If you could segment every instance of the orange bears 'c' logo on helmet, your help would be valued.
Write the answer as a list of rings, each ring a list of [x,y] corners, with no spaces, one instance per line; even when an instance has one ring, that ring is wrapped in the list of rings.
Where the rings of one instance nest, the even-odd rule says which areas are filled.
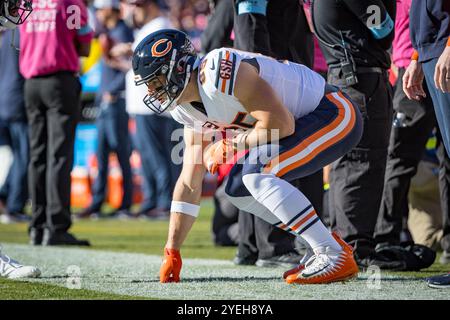
[[[157,41],[156,41],[151,48],[151,53],[153,57],[162,57],[169,52],[172,48],[172,42],[167,39],[161,39]],[[166,46],[162,51],[158,51],[158,46],[165,43],[166,43]]]

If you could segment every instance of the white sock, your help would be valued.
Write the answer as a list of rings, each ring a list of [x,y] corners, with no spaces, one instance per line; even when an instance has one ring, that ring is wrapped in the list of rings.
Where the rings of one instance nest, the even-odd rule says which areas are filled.
[[[321,221],[310,202],[299,190],[286,181],[277,177],[272,174],[265,174],[255,173],[253,174],[247,174],[243,176],[243,181],[245,186],[256,200],[263,205],[288,227],[303,238],[314,250],[323,247],[330,247],[338,252],[342,249]]]
[[[241,210],[248,212],[262,219],[272,225],[292,234],[297,237],[299,237],[299,235],[286,226],[283,222],[268,209],[263,205],[257,201],[256,201],[254,197],[250,195],[251,196],[239,197],[233,197],[229,196],[229,199],[232,204]]]

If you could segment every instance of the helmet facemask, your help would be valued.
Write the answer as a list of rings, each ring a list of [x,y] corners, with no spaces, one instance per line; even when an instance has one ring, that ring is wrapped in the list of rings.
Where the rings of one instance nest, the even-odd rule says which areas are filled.
[[[193,56],[186,56],[179,60],[175,67],[177,50],[175,49],[172,54],[172,58],[170,61],[169,65],[164,64],[152,75],[147,79],[136,81],[136,86],[145,83],[148,85],[150,84],[154,90],[149,92],[144,98],[143,100],[147,107],[156,113],[160,114],[167,110],[172,110],[177,105],[177,101],[184,91],[190,79],[191,74],[191,70],[193,63],[190,59],[197,59]]]
[[[7,28],[14,28],[18,25],[22,24],[28,17],[31,13],[33,9],[32,8],[32,2],[29,0],[2,0],[1,9],[0,25]]]

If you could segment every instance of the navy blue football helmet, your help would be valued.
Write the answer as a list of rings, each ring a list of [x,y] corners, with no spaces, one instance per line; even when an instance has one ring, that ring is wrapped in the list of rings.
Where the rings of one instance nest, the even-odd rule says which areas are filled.
[[[189,82],[192,70],[198,66],[198,58],[191,42],[185,33],[172,29],[164,29],[150,34],[141,41],[136,48],[133,55],[132,65],[135,76],[135,84],[140,85],[150,83],[157,88],[144,97],[144,103],[153,111],[159,114],[170,108],[175,107],[178,99]]]

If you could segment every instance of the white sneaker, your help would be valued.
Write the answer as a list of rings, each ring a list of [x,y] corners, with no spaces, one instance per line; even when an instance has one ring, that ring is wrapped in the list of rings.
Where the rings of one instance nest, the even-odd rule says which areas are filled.
[[[0,277],[3,277],[11,279],[26,278],[35,278],[40,276],[41,272],[39,269],[33,266],[25,266],[5,255],[0,252]]]

